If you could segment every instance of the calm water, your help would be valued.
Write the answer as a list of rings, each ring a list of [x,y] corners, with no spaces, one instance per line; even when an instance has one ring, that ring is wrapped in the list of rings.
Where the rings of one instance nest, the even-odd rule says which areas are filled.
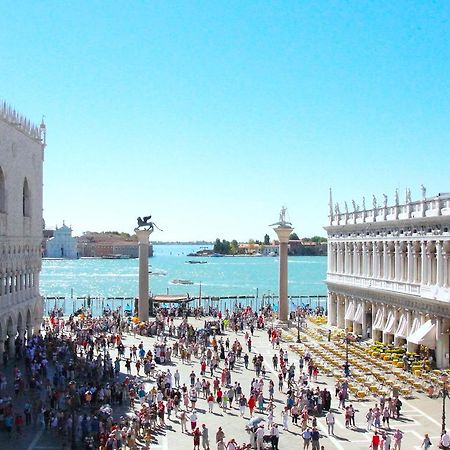
[[[241,257],[197,258],[187,257],[188,253],[198,250],[200,246],[178,245],[154,245],[154,257],[149,259],[151,273],[149,283],[152,294],[183,294],[188,293],[192,296],[198,296],[201,287],[202,296],[258,295],[260,302],[263,295],[267,297],[278,291],[278,257]],[[136,297],[138,290],[138,259],[113,260],[93,259],[81,259],[79,260],[44,260],[41,275],[40,293],[45,296],[65,296],[67,300],[58,300],[57,304],[69,312],[83,304],[80,298],[76,304],[70,299],[89,295],[100,299],[93,302],[94,309],[98,309],[103,305],[108,304],[113,307],[121,305],[124,301],[108,299],[106,297]],[[323,281],[326,275],[326,257],[289,257],[288,273],[289,295],[326,295],[326,287]],[[174,285],[170,283],[174,279],[191,280],[193,285]],[[188,264],[187,260],[207,260],[207,264]],[[54,306],[56,300],[48,300],[48,306]]]

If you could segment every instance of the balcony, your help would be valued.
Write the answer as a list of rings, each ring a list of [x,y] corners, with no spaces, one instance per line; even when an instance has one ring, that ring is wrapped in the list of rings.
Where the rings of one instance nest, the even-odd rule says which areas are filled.
[[[406,294],[418,296],[424,298],[438,300],[444,302],[450,303],[450,289],[447,287],[443,287],[435,285],[424,285],[395,280],[375,279],[362,276],[328,273],[327,276],[327,281],[344,284],[348,286],[352,286],[382,290]]]

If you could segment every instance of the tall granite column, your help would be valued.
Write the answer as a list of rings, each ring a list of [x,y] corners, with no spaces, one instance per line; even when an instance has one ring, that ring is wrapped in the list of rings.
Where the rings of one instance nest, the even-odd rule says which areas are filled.
[[[144,322],[148,320],[149,316],[149,272],[148,268],[149,266],[148,262],[149,254],[149,237],[153,230],[151,229],[136,229],[135,231],[138,239],[139,253],[139,283],[138,306],[138,316],[140,320]]]
[[[294,229],[287,225],[280,225],[274,228],[279,240],[279,321],[287,321],[289,313],[288,296],[288,249],[289,237]]]

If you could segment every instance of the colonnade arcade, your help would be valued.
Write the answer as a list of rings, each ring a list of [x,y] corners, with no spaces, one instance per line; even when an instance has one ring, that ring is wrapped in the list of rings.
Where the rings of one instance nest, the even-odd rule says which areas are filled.
[[[41,321],[34,318],[41,317],[42,309],[37,301],[33,309],[27,308],[17,310],[16,308],[0,320],[0,354],[6,351],[9,356],[13,356],[15,352],[15,344],[17,339],[20,339],[23,343],[30,339],[33,333],[38,333],[40,329]]]
[[[450,241],[437,239],[425,241],[403,239],[399,240],[384,240],[380,239],[369,241],[334,241],[329,243],[328,252],[328,272],[342,274],[399,281],[403,282],[446,287],[450,286],[450,266],[449,262],[450,248]]]
[[[407,339],[429,322],[430,330],[427,339],[430,348],[435,350],[436,361],[437,367],[446,367],[448,363],[448,354],[450,350],[450,338],[449,333],[450,319],[430,314],[426,312],[403,308],[387,303],[377,302],[339,293],[329,292],[328,297],[328,325],[333,326],[350,331],[365,338],[371,338],[376,341],[399,346],[406,345],[408,351],[415,352],[419,346]]]

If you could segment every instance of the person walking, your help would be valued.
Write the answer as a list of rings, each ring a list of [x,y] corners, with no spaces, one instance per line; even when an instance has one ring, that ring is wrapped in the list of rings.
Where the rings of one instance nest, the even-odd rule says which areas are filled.
[[[272,450],[278,450],[278,446],[280,433],[277,424],[273,424],[271,428],[271,440]]]
[[[199,450],[200,448],[200,439],[201,433],[198,427],[197,426],[193,432],[193,438],[194,450]]]
[[[394,442],[393,450],[401,450],[401,442],[403,437],[403,433],[398,429],[397,429],[393,436],[393,444]]]
[[[209,431],[205,424],[202,424],[201,436],[202,446],[203,450],[209,450]]]
[[[312,445],[311,450],[320,450],[320,442],[319,444],[320,435],[319,431],[315,428],[317,427],[313,427],[311,433],[311,443]]]
[[[441,449],[445,450],[449,450],[450,448],[450,436],[445,429],[443,433],[441,436],[440,443]]]
[[[309,450],[310,445],[311,441],[311,430],[308,426],[308,428],[304,430],[302,434],[303,442],[303,450]]]
[[[335,417],[332,411],[331,410],[327,413],[326,417],[326,421],[328,429],[328,434],[334,435],[334,431]]]
[[[424,450],[428,450],[431,446],[432,444],[428,434],[425,434],[424,439],[421,445],[421,449]]]
[[[373,450],[381,450],[380,447],[381,440],[379,435],[377,431],[375,431],[372,437],[370,448]]]

